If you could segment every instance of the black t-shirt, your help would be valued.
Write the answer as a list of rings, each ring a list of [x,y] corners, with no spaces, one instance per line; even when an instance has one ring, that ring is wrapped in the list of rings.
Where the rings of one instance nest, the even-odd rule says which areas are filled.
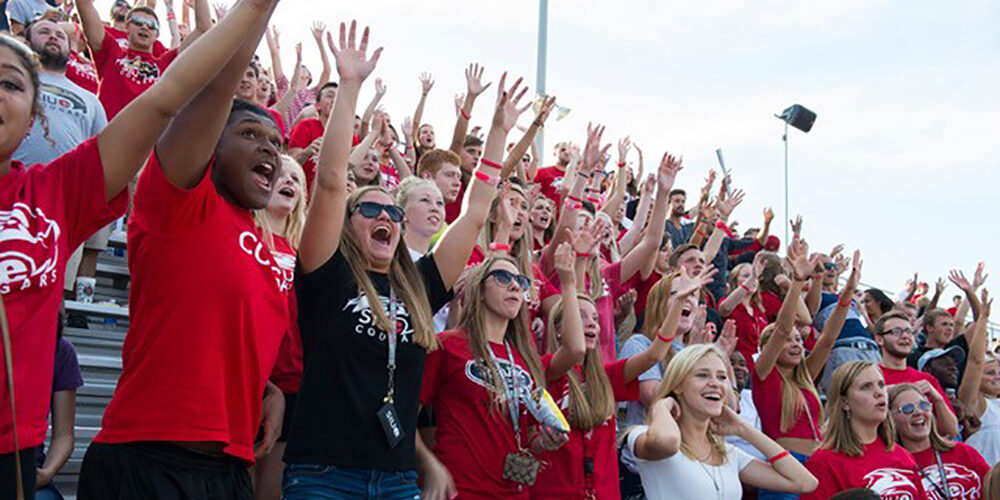
[[[966,355],[962,362],[958,364],[958,378],[960,383],[964,375],[965,369],[967,362],[968,353],[970,348],[966,339],[962,332],[957,332],[954,339],[945,347],[948,348],[955,346],[961,347]],[[917,346],[907,358],[907,362],[908,366],[917,369],[919,359],[930,349],[925,345],[926,339],[925,343]]]
[[[284,460],[289,463],[330,465],[344,467],[402,471],[415,469],[415,431],[426,351],[414,342],[409,313],[401,299],[397,303],[397,322],[402,324],[402,334],[398,337],[395,379],[395,408],[406,438],[391,450],[376,414],[382,405],[387,388],[388,345],[386,333],[378,326],[366,296],[360,291],[343,254],[339,250],[325,264],[311,273],[303,274],[297,265],[295,283],[298,306],[298,321],[303,341],[304,371]],[[422,276],[432,310],[437,311],[450,299],[432,255],[426,255],[414,263]],[[369,273],[386,313],[391,314],[389,303],[390,288],[388,276],[380,273]]]

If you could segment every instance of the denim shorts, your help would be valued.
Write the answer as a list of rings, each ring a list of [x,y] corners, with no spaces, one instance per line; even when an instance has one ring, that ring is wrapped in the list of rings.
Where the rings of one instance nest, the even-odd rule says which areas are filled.
[[[285,469],[282,483],[284,500],[323,499],[351,499],[412,500],[421,498],[416,471],[396,471],[348,468],[315,464],[289,464]]]

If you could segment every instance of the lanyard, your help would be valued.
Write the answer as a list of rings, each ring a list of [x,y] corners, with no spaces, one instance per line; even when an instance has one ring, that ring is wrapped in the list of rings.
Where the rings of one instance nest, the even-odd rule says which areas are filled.
[[[512,381],[510,385],[507,384],[505,377],[502,377],[505,395],[515,435],[520,447],[519,398],[519,390],[517,366],[509,343],[506,340],[504,343],[507,353]],[[491,348],[490,354],[495,366],[497,364],[497,359]]]
[[[934,451],[936,459],[939,475],[939,477],[942,482],[944,489],[944,495],[946,499],[951,500],[951,496],[949,488],[945,469],[944,469],[941,457],[939,452],[936,450]],[[938,485],[935,483],[935,489],[938,489]]]
[[[390,288],[390,327],[387,333],[388,353],[387,369],[388,375],[388,384],[386,396],[384,397],[383,402],[391,405],[394,401],[394,374],[396,367],[397,333],[397,313],[396,296],[394,290]]]

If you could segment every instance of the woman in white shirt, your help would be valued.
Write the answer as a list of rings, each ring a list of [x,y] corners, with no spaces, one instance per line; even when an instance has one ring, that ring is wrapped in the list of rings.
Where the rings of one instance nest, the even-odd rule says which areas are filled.
[[[646,425],[634,427],[627,433],[628,446],[637,459],[639,472],[646,495],[650,498],[739,500],[742,495],[741,481],[756,487],[801,494],[813,491],[817,485],[816,479],[783,448],[759,431],[746,424],[726,403],[731,388],[725,354],[711,344],[700,344],[685,348],[674,357],[666,370],[658,398],[650,409]],[[753,458],[741,450],[725,443],[722,435],[735,435],[748,441],[769,459],[767,463]]]

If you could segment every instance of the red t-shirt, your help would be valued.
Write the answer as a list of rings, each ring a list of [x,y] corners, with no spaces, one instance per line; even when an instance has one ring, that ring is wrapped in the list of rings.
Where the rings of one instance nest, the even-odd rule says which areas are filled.
[[[557,166],[551,166],[538,169],[534,178],[534,182],[540,186],[540,192],[548,198],[557,203],[557,207],[560,199],[559,190],[562,186],[565,170],[561,169]]]
[[[99,88],[99,79],[96,67],[93,62],[80,57],[76,52],[70,51],[70,55],[66,67],[66,77],[71,81],[96,95]]]
[[[944,400],[950,411],[954,414],[954,410],[944,390],[940,385],[937,379],[931,375],[927,373],[919,371],[908,366],[902,370],[891,369],[880,364],[879,367],[884,377],[886,386],[901,384],[911,384],[925,379],[941,396]]]
[[[540,458],[549,464],[539,472],[531,493],[533,498],[585,498],[587,493],[594,493],[598,499],[620,499],[618,459],[616,443],[616,426],[614,414],[606,422],[588,431],[572,428],[569,437],[569,441],[559,449],[543,454]],[[615,401],[634,401],[639,399],[639,383],[637,379],[626,383],[624,371],[627,359],[604,364],[605,372],[609,379]],[[569,410],[569,389],[567,375],[548,385],[548,390],[565,415]],[[593,474],[588,477],[585,473],[585,461],[592,463]],[[552,355],[547,355],[543,360],[545,367],[551,361]],[[574,367],[582,382],[581,366]]]
[[[51,398],[58,312],[61,304],[66,264],[72,252],[92,234],[123,214],[127,207],[128,195],[124,190],[110,202],[106,202],[103,166],[95,139],[90,139],[48,164],[28,167],[15,160],[11,161],[9,173],[0,176],[0,293],[4,299],[11,337],[19,444],[23,448],[39,446],[44,440],[48,426],[47,417]],[[14,451],[6,371],[0,367],[0,455]]]
[[[294,394],[298,393],[303,371],[303,354],[302,341],[297,320],[297,302],[294,287],[289,286],[293,283],[296,254],[284,237],[274,236],[275,249],[272,253],[275,262],[281,269],[284,274],[281,284],[288,285],[285,291],[287,296],[289,316],[290,321],[286,332],[282,340],[270,379],[282,392]]]
[[[595,306],[598,313],[598,321],[601,327],[601,331],[599,335],[599,344],[602,360],[612,360],[617,359],[617,343],[616,330],[614,322],[614,305],[616,300],[629,290],[629,283],[622,284],[620,275],[621,261],[601,267],[603,286],[602,296],[595,300]],[[561,293],[561,283],[557,273],[554,273],[548,277],[548,282],[542,290],[541,300]],[[590,279],[588,273],[585,280],[585,289],[589,291],[590,287]]]
[[[754,370],[754,355],[758,352],[761,332],[769,323],[765,310],[751,300],[750,310],[742,303],[737,305],[726,319],[733,319],[736,323],[736,333],[737,339],[736,350],[742,353],[747,363],[748,369]]]
[[[864,446],[864,454],[859,457],[850,457],[835,451],[824,449],[817,450],[804,465],[818,479],[819,485],[815,491],[801,496],[800,500],[826,500],[836,493],[853,488],[867,488],[880,495],[883,500],[920,500],[925,498],[916,464],[912,455],[899,445],[893,445],[892,451],[886,452],[882,439],[877,439],[872,443]]]
[[[123,50],[128,49],[128,32],[114,28],[106,25],[105,30],[106,36],[109,36],[115,40]],[[152,54],[157,57],[168,51],[168,50],[159,40],[153,41]]]
[[[928,500],[946,500],[945,491],[949,491],[951,500],[980,500],[983,496],[983,483],[985,476],[990,472],[990,467],[978,451],[963,442],[953,442],[954,446],[951,450],[940,453],[941,463],[944,470],[947,482],[947,490],[941,480],[937,459],[933,447],[912,455],[923,474],[923,487],[927,495]]]
[[[501,478],[506,455],[518,450],[509,411],[506,407],[493,406],[494,395],[486,389],[484,378],[490,375],[482,373],[471,352],[467,335],[462,329],[439,333],[439,349],[427,354],[420,403],[433,407],[437,423],[435,454],[451,473],[461,499],[529,498],[529,489]],[[504,344],[490,344],[502,377],[508,378],[512,372]],[[520,391],[535,389],[525,363],[517,351],[512,350],[520,382]],[[527,413],[524,406],[519,405],[522,445],[527,445],[528,427],[535,423]]]
[[[630,286],[637,291],[635,305],[635,313],[638,315],[644,314],[647,304],[649,294],[654,286],[659,282],[662,277],[660,273],[654,270],[649,277],[644,280],[641,276],[641,272],[636,274],[629,280]]]
[[[815,440],[822,440],[819,400],[808,390],[801,390],[808,408],[808,413],[804,410],[799,412],[792,427],[786,432],[781,432],[781,407],[784,382],[776,366],[764,380],[760,379],[755,369],[750,369],[753,387],[752,396],[760,418],[762,430],[765,434],[773,439],[785,437]]]
[[[446,204],[445,209],[446,223],[450,224],[451,223],[458,218],[461,213],[463,200],[466,187],[466,183],[464,180],[461,184],[460,189],[455,201]]]
[[[176,187],[167,179],[154,152],[139,178],[128,233],[128,261],[132,280],[130,296],[130,327],[122,349],[123,370],[113,397],[103,416],[102,428],[94,442],[175,441],[222,442],[225,453],[253,463],[253,440],[260,425],[264,387],[289,324],[286,292],[291,286],[281,262],[268,251],[250,211],[233,205],[218,194],[211,179],[211,164],[195,187],[188,190]]]
[[[308,147],[315,140],[323,136],[325,132],[325,126],[321,120],[314,118],[310,118],[301,121],[293,127],[290,134],[288,148],[291,149],[299,148],[303,149]],[[302,166],[306,177],[307,193],[311,193],[313,184],[316,174],[316,156],[307,160]]]
[[[382,176],[382,187],[394,193],[400,182],[400,178],[395,166],[391,164],[380,165],[380,169]]]
[[[178,50],[169,50],[159,55],[122,48],[112,36],[107,36],[109,28],[105,28],[106,35],[99,50],[94,53],[94,63],[101,80],[98,96],[105,109],[108,120],[112,120],[129,103],[155,83],[178,54]]]

